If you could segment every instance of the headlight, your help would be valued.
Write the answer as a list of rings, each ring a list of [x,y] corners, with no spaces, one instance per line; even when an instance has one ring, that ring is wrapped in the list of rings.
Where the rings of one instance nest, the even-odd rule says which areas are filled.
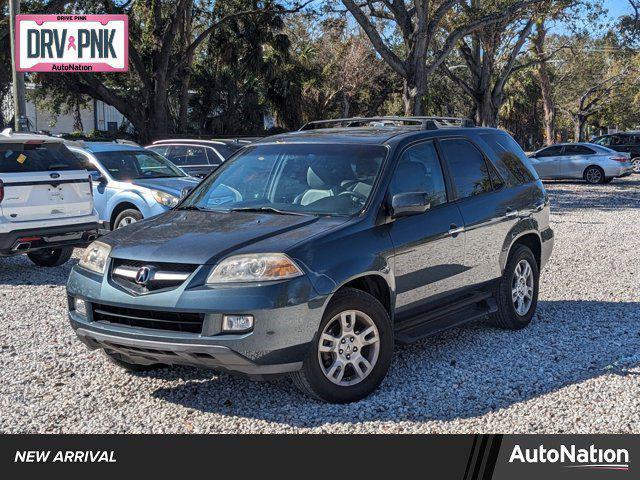
[[[110,246],[98,241],[91,244],[84,252],[79,262],[79,266],[86,269],[100,274],[104,273],[109,255],[111,250]]]
[[[155,200],[160,204],[167,207],[172,208],[178,204],[179,198],[173,195],[161,191],[155,190],[151,190],[151,193]]]
[[[294,278],[303,275],[302,271],[287,255],[278,253],[268,254],[240,255],[232,256],[224,260],[215,267],[207,279],[207,284],[212,284],[242,282],[251,282],[270,281]]]

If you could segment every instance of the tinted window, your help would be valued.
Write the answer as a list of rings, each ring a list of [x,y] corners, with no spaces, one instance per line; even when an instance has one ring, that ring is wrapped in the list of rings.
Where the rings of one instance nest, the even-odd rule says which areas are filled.
[[[507,185],[512,186],[533,181],[538,177],[535,172],[522,148],[518,144],[510,135],[503,133],[491,133],[489,134],[481,134],[481,138],[485,141],[497,157],[495,165],[501,175],[506,181]]]
[[[170,162],[155,152],[143,150],[126,150],[122,151],[96,152],[94,155],[115,180],[121,181],[148,178],[158,178],[181,177],[185,176],[183,172]]]
[[[77,158],[61,143],[20,144],[10,143],[0,143],[0,172],[5,173],[19,173],[28,172],[51,171],[86,170],[85,162]]]
[[[451,139],[449,140],[443,140],[441,144],[444,156],[448,163],[450,171],[454,181],[459,198],[464,198],[481,194],[493,190],[488,167],[481,152],[472,144],[466,140],[458,139]]]
[[[629,137],[624,135],[616,135],[611,137],[611,146],[623,146],[628,144],[629,142]]]
[[[569,145],[565,147],[564,155],[568,156],[571,155],[592,155],[596,153],[593,150],[585,146],[579,145]]]
[[[214,148],[220,153],[224,159],[230,158],[229,157],[243,146],[242,144],[234,145],[216,145]],[[217,158],[215,163],[218,163],[221,159]]]
[[[611,138],[609,137],[601,137],[603,138],[595,139],[593,143],[603,146],[609,146],[611,142]]]
[[[205,147],[186,145],[181,145],[179,146],[172,146],[167,153],[167,158],[177,165],[183,166],[196,165],[208,165],[208,161]]]
[[[557,156],[561,155],[563,147],[564,146],[558,145],[556,146],[552,146],[542,150],[536,154],[536,158],[540,158],[553,156]]]
[[[168,146],[148,146],[150,147],[146,147],[146,148],[155,152],[161,155],[166,156],[167,152],[169,148]]]
[[[431,207],[446,203],[447,199],[446,189],[443,174],[436,150],[433,142],[426,142],[410,147],[405,151],[400,159],[390,186],[390,194],[417,192],[429,194]]]

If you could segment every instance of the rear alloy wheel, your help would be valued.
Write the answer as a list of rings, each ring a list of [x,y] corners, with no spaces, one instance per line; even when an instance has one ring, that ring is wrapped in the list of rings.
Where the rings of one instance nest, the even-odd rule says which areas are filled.
[[[513,330],[522,329],[530,323],[537,306],[539,279],[539,272],[537,262],[532,252],[527,246],[517,245],[509,256],[502,278],[494,290],[494,298],[497,304],[498,310],[490,316],[490,321],[498,327]]]
[[[61,247],[63,248],[47,249],[34,251],[27,254],[28,258],[36,265],[42,267],[55,267],[60,266],[67,262],[71,257],[73,253],[73,247]]]
[[[640,157],[636,157],[638,158],[635,158],[631,161],[633,170],[634,173],[639,174],[640,174]]]
[[[360,290],[348,288],[337,293],[327,308],[317,334],[302,369],[292,375],[295,384],[306,394],[321,401],[336,403],[347,403],[357,401],[367,396],[377,388],[386,375],[391,362],[393,351],[393,331],[388,313],[381,303],[373,296]]]
[[[113,229],[116,230],[123,227],[136,223],[142,220],[143,216],[139,210],[133,209],[126,209],[119,214],[115,219]]]
[[[587,183],[592,184],[599,184],[604,183],[605,179],[605,175],[603,170],[597,166],[590,166],[585,170],[584,174],[584,178]]]

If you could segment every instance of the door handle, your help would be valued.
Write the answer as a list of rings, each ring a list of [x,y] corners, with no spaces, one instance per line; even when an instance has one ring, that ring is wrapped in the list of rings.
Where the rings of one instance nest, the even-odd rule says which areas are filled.
[[[519,214],[518,210],[516,210],[512,208],[508,207],[504,216],[510,218],[517,217]]]
[[[461,233],[463,233],[465,230],[464,225],[463,227],[459,227],[455,224],[451,224],[448,232],[449,234],[450,235],[454,237]]]

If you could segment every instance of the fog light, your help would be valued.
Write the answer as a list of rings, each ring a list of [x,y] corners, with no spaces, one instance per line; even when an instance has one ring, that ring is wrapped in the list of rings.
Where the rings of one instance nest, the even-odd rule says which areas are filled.
[[[251,330],[253,326],[254,319],[252,315],[223,315],[222,330],[226,332],[245,332]]]
[[[74,298],[74,309],[78,315],[79,315],[86,318],[87,316],[87,307],[86,302],[82,299],[78,298]]]

